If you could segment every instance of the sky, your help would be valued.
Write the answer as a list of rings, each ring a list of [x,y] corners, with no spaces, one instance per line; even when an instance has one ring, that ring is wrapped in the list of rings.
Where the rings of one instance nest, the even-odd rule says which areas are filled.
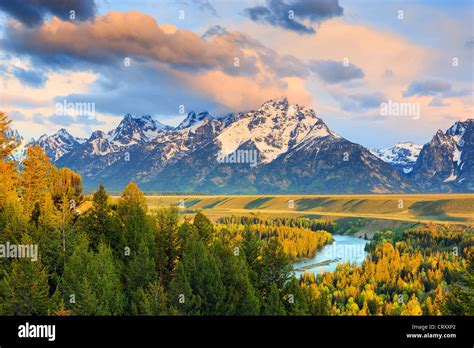
[[[13,118],[13,126],[27,139],[53,133],[63,127],[77,137],[88,137],[94,129],[107,131],[117,126],[125,114],[151,115],[162,123],[176,125],[191,111],[207,111],[217,116],[256,109],[267,100],[287,96],[290,102],[311,107],[331,129],[349,140],[371,148],[386,148],[400,141],[411,141],[421,144],[428,142],[439,129],[445,130],[457,121],[473,118],[474,30],[474,2],[461,0],[376,1],[362,0],[117,0],[0,0],[0,109]]]

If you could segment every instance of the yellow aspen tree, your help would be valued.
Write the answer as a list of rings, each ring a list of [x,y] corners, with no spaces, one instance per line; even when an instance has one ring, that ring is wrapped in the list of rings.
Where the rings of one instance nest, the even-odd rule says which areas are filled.
[[[36,202],[42,203],[47,192],[51,192],[51,190],[57,169],[52,165],[47,155],[39,145],[28,147],[26,154],[26,157],[23,162],[23,168],[20,174],[21,190],[23,204],[27,213],[31,212]]]

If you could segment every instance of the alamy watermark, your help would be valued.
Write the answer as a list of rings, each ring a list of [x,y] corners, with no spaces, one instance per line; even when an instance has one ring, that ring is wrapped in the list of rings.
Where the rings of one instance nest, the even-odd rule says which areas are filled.
[[[380,104],[380,112],[382,116],[394,116],[407,117],[411,117],[415,120],[418,120],[420,117],[420,103],[416,102],[399,102],[388,100],[388,101]]]
[[[68,102],[65,98],[62,103],[59,102],[55,104],[55,114],[59,116],[86,116],[90,119],[95,118],[95,102]]]
[[[252,168],[257,166],[258,162],[258,150],[237,150],[233,152],[228,154],[223,151],[218,152],[217,161],[218,163],[235,164],[249,164]]]
[[[359,262],[363,261],[366,256],[365,245],[359,244],[352,245],[338,244],[336,241],[326,247],[327,253],[326,255],[331,259],[336,260],[340,259],[345,260],[353,260]]]
[[[24,245],[11,244],[9,241],[4,244],[0,244],[0,258],[29,258],[33,261],[38,261],[38,245],[32,245],[28,244]]]

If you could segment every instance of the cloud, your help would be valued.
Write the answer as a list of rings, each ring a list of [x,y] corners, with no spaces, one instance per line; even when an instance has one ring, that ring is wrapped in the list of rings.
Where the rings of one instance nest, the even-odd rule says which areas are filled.
[[[451,86],[449,83],[439,80],[427,80],[425,81],[414,81],[411,83],[403,94],[404,97],[415,96],[431,96],[451,90]]]
[[[75,118],[69,115],[59,115],[53,114],[48,118],[49,122],[50,122],[56,125],[67,126],[65,127],[73,125],[75,122]]]
[[[186,110],[206,108],[210,111],[217,110],[236,111],[259,105],[267,98],[285,94],[295,85],[302,96],[300,100],[309,100],[303,84],[290,79],[306,77],[310,72],[305,63],[290,55],[281,55],[249,36],[238,32],[229,32],[221,26],[212,26],[202,38],[188,30],[183,30],[159,24],[151,17],[136,12],[118,13],[112,12],[103,17],[97,16],[93,22],[68,23],[56,18],[33,30],[23,26],[8,26],[3,43],[9,50],[30,56],[34,65],[41,65],[44,70],[56,70],[62,74],[67,70],[94,72],[97,78],[87,92],[64,93],[60,91],[55,94],[57,100],[65,99],[69,102],[94,102],[97,112],[110,115],[139,114],[158,112],[157,116],[176,117],[180,105],[185,105]],[[124,65],[124,57],[131,57],[131,63],[128,67]],[[63,124],[73,120],[58,119]],[[238,87],[246,90],[239,93]],[[239,64],[234,66],[236,57]],[[211,82],[210,77],[217,79]]]
[[[211,4],[209,0],[176,0],[175,2],[180,5],[184,5],[186,6],[193,5],[197,7],[200,11],[204,13],[208,13],[216,17],[220,17],[217,11],[213,5]]]
[[[443,100],[443,99],[435,97],[431,101],[431,102],[427,105],[436,107],[441,106],[449,106],[449,104],[445,103]]]
[[[391,78],[395,76],[394,72],[390,69],[386,69],[383,74],[383,77],[386,78]]]
[[[375,93],[359,93],[349,94],[339,93],[333,96],[340,102],[341,108],[345,110],[350,112],[359,111],[363,111],[380,107],[381,103],[385,102],[388,99],[382,94],[377,92]]]
[[[105,122],[100,120],[95,117],[92,117],[83,115],[79,115],[75,117],[75,122],[76,124],[89,125],[87,126],[101,125],[105,124]]]
[[[39,88],[44,87],[45,83],[49,79],[41,73],[37,72],[33,70],[25,70],[19,67],[14,67],[13,72],[14,76],[23,84],[34,88]]]
[[[37,26],[41,24],[47,15],[51,15],[56,16],[64,20],[70,20],[70,11],[75,11],[75,20],[83,21],[94,17],[96,10],[95,0],[84,0],[80,1],[72,0],[0,0],[0,11],[2,11],[29,27]]]
[[[212,71],[192,78],[188,75],[183,77],[185,83],[218,103],[215,113],[225,114],[229,112],[242,111],[258,108],[265,101],[281,95],[286,95],[291,103],[297,103],[301,105],[310,105],[313,100],[313,96],[305,88],[304,80],[296,77],[289,77],[284,79],[279,83],[266,79],[265,76],[260,76],[256,79],[242,76],[234,77],[229,76],[217,71]],[[225,86],[225,93],[223,93],[223,86]],[[207,86],[203,90],[201,86]]]
[[[18,111],[9,111],[8,114],[9,118],[14,121],[22,121],[26,120],[26,118],[24,114]]]
[[[32,122],[36,124],[44,124],[45,118],[45,116],[43,114],[39,113],[35,113],[32,118]]]
[[[219,16],[216,10],[209,0],[192,0],[193,3],[198,6],[199,9],[204,12],[207,12],[214,16],[219,17]]]
[[[133,67],[113,66],[100,68],[100,78],[91,85],[89,91],[82,93],[75,93],[57,96],[53,101],[61,103],[65,100],[74,103],[94,103],[96,112],[105,114],[120,115],[128,113],[140,115],[158,113],[165,116],[177,116],[180,105],[184,105],[186,110],[192,110],[206,106],[210,108],[215,107],[217,104],[205,96],[199,95],[187,84],[182,82],[182,77],[173,70],[157,67],[151,62],[139,64]],[[186,72],[180,72],[185,76],[195,79],[197,75]],[[200,86],[195,89],[204,89]]]
[[[152,17],[133,11],[125,13],[111,12],[104,16],[98,17],[92,22],[69,23],[56,18],[34,30],[23,26],[8,25],[5,31],[6,37],[1,43],[6,49],[19,53],[24,53],[32,55],[46,64],[61,66],[74,66],[80,61],[98,64],[123,64],[124,59],[128,57],[139,61],[149,59],[180,69],[195,71],[210,69],[219,69],[229,74],[255,74],[257,70],[254,58],[245,54],[234,42],[224,39],[220,36],[213,36],[211,40],[206,40],[188,30],[177,30],[171,31],[167,26],[160,26]],[[235,58],[239,58],[240,64],[237,70],[234,65]]]
[[[474,37],[472,37],[465,42],[465,47],[469,49],[473,49],[474,47]]]
[[[472,95],[473,91],[474,90],[470,89],[465,88],[467,89],[449,90],[447,91],[442,94],[442,97],[449,98],[458,97],[462,97],[470,95]]]
[[[309,73],[308,68],[304,62],[292,55],[281,55],[276,51],[265,46],[253,38],[245,34],[238,32],[229,32],[224,28],[220,26],[213,26],[206,32],[208,37],[218,37],[219,40],[223,40],[235,45],[256,58],[256,64],[261,64],[266,69],[259,69],[271,73],[275,76],[280,78],[297,76],[300,77],[306,77]]]
[[[94,117],[90,117],[83,115],[74,116],[68,115],[60,115],[54,114],[48,117],[48,121],[55,125],[58,125],[68,127],[72,125],[82,125],[87,126],[102,125],[106,122],[101,121]],[[44,123],[41,118],[38,123]],[[36,120],[38,121],[38,117]]]
[[[317,1],[295,0],[288,2],[281,0],[266,0],[266,6],[256,6],[245,9],[243,13],[253,21],[270,25],[303,34],[313,34],[316,32],[314,28],[303,23],[302,20],[306,20],[313,24],[317,24],[327,19],[338,16],[342,16],[344,10],[339,4],[339,0],[321,0]]]
[[[6,105],[16,107],[29,109],[43,107],[49,105],[49,102],[46,100],[40,100],[23,95],[12,95],[5,93],[0,93],[0,99],[2,106]]]
[[[460,89],[454,90],[450,83],[444,81],[438,80],[427,80],[425,81],[413,81],[404,92],[403,95],[404,97],[415,96],[436,96],[446,98],[464,97],[472,94],[472,89]],[[435,104],[440,104],[439,101],[432,100],[433,106],[441,106]]]
[[[201,38],[206,39],[208,39],[214,36],[219,35],[227,35],[231,34],[227,31],[227,29],[219,25],[215,25],[211,27],[201,36]]]
[[[333,84],[348,81],[355,79],[364,78],[364,72],[357,66],[351,63],[346,66],[342,62],[330,60],[312,60],[310,63],[310,69],[318,75],[321,79],[330,84]]]

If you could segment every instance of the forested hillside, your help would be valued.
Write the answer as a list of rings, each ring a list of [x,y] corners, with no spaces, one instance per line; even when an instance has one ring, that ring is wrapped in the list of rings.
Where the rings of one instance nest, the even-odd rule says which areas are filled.
[[[430,226],[422,229],[395,233],[389,231],[377,234],[369,246],[370,257],[360,266],[343,264],[333,273],[295,278],[292,263],[295,259],[313,254],[318,248],[331,241],[331,224],[309,219],[293,220],[244,220],[235,217],[215,224],[199,212],[192,220],[181,222],[178,209],[172,207],[150,212],[146,204],[145,196],[133,182],[129,183],[116,203],[111,204],[105,188],[102,184],[93,195],[91,208],[82,214],[76,208],[83,200],[80,176],[69,169],[54,167],[40,147],[29,147],[20,171],[17,164],[7,159],[15,148],[14,140],[7,137],[8,119],[2,112],[0,119],[0,242],[3,247],[0,259],[0,315],[406,315],[473,314],[473,263],[474,241],[472,233],[461,228]],[[5,257],[5,245],[38,245],[38,258]]]

